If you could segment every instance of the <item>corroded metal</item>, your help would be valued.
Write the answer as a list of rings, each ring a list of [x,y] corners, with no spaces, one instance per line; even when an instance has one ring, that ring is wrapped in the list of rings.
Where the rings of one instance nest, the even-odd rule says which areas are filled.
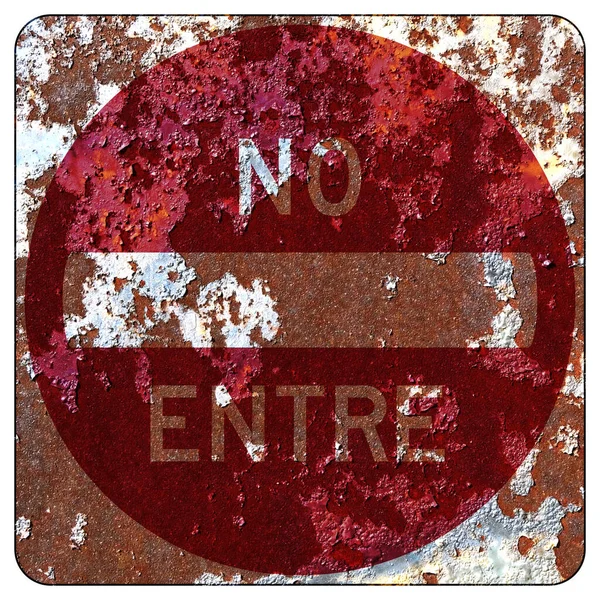
[[[17,379],[17,552],[21,566],[30,577],[45,582],[214,583],[550,583],[567,579],[578,570],[583,554],[583,41],[571,23],[556,17],[221,17],[43,17],[28,24],[17,40]],[[340,521],[335,527],[344,544],[333,544],[331,563],[339,573],[283,575],[243,570],[210,561],[163,541],[116,508],[79,467],[63,443],[48,414],[36,381],[43,370],[29,352],[24,312],[26,266],[39,207],[61,161],[77,137],[104,104],[143,73],[185,49],[228,33],[290,23],[337,27],[374,34],[418,50],[453,70],[485,94],[522,136],[543,169],[557,199],[570,241],[569,258],[575,282],[575,321],[571,353],[562,389],[542,432],[522,463],[520,440],[504,437],[506,461],[517,471],[507,484],[473,515],[435,541],[397,558],[366,566],[351,537],[358,534],[354,525]],[[235,332],[251,345],[312,345],[353,346],[346,329],[324,330],[313,297],[302,295],[315,329],[291,328],[286,341],[278,319],[287,311],[285,297],[274,307],[268,294],[286,279],[270,258],[219,265],[217,260],[208,260],[218,286],[200,288],[190,272],[207,258],[186,256],[186,263],[165,263],[189,288],[190,293],[205,300],[198,313],[209,324],[219,322],[220,332],[208,332],[217,345],[227,346],[231,328],[225,328],[232,302],[259,307],[247,331]],[[530,293],[532,282],[526,259],[492,252],[468,259],[443,243],[422,258],[425,264],[408,270],[444,268],[444,276],[425,276],[431,289],[459,290],[464,278],[460,260],[480,274],[477,305],[489,309],[470,313],[462,324],[472,333],[463,342],[472,349],[527,347],[531,342],[537,307]],[[115,331],[95,321],[88,309],[106,290],[83,285],[86,280],[115,282],[111,294],[147,283],[132,270],[115,273],[82,254],[73,254],[65,284],[65,319],[71,347],[123,345],[126,332],[141,345],[204,344],[173,325],[194,307],[182,292],[182,307],[164,310],[160,294],[137,293],[134,311]],[[439,322],[415,323],[408,306],[402,311],[411,318],[400,337],[386,336],[388,307],[398,304],[398,283],[405,274],[388,275],[389,263],[378,269],[361,263],[364,257],[344,265],[348,273],[370,269],[374,280],[367,283],[381,327],[357,331],[373,347],[434,345]],[[336,515],[315,496],[310,506],[324,546]],[[102,227],[87,229],[84,221],[74,235],[98,234],[102,251],[120,243],[108,217]],[[173,214],[143,214],[142,219],[157,224],[178,220],[181,206],[175,198]],[[340,272],[340,265],[331,260],[317,267],[319,273]],[[326,215],[326,200],[312,189],[313,204]],[[336,284],[362,295],[366,292],[343,278]],[[231,205],[214,206],[215,214],[232,214]],[[331,225],[336,231],[345,225],[332,213]],[[112,381],[99,373],[99,383],[108,391]],[[67,381],[66,404],[77,402]],[[299,432],[297,452],[305,451],[306,441]],[[152,323],[152,340],[144,338],[149,318]],[[351,190],[355,166],[350,159],[348,169]],[[454,344],[439,333],[438,346]],[[439,314],[455,318],[452,305]],[[189,534],[201,536],[201,521]],[[253,354],[246,355],[249,368],[255,368]],[[237,516],[236,526],[246,527],[243,516]],[[287,290],[291,305],[295,282]],[[265,111],[266,126],[274,116]],[[368,441],[376,458],[375,441]],[[379,490],[392,496],[398,490]],[[143,391],[147,382],[136,382]]]

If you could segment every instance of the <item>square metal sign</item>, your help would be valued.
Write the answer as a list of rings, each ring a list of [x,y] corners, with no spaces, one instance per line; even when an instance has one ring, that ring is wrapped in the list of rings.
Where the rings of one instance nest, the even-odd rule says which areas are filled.
[[[575,25],[558,16],[44,16],[27,23],[16,40],[16,363],[16,556],[23,573],[40,583],[271,584],[554,584],[571,578],[584,560],[583,462],[584,42]]]

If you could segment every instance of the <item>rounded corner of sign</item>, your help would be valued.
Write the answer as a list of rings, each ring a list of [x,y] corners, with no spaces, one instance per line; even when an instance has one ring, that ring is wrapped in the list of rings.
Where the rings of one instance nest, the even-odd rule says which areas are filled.
[[[39,577],[43,574],[41,570],[34,570],[28,571],[26,567],[22,564],[17,547],[15,547],[13,555],[15,563],[19,573],[32,583],[40,585],[45,587],[54,585],[48,581],[44,581]],[[16,575],[15,578],[20,576]]]
[[[43,22],[48,19],[57,15],[54,15],[45,13],[36,16],[26,21],[20,28],[15,38],[14,47],[16,52],[19,43],[29,30],[36,21],[41,21]]]
[[[586,548],[582,545],[579,561],[574,567],[571,573],[566,576],[561,580],[553,584],[553,587],[555,587],[572,582],[577,576],[577,582],[579,582],[582,577],[586,575],[587,571],[583,571],[583,575],[579,575],[582,573],[582,568],[585,564],[586,552]]]
[[[561,14],[553,14],[549,15],[561,22],[562,26],[570,30],[573,37],[578,38],[581,45],[585,54],[586,44],[585,38],[580,28],[572,19]]]

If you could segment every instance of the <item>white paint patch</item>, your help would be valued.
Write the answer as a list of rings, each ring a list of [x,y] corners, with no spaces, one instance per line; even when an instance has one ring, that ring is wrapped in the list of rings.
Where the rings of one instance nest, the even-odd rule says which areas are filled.
[[[576,377],[572,375],[567,375],[563,386],[561,390],[561,394],[583,400],[584,396],[584,355],[582,351],[580,360],[581,366],[581,377]]]
[[[217,405],[221,407],[225,407],[231,404],[232,400],[230,395],[224,385],[220,385],[215,388],[215,398]]]
[[[58,163],[63,157],[75,136],[74,127],[55,124],[49,127],[45,126],[39,121],[20,121],[17,126],[17,151],[16,155],[17,179],[21,181],[28,179],[34,179],[42,175],[44,171]]]
[[[242,583],[242,574],[234,574],[230,580],[226,580],[222,574],[219,575],[207,572],[202,574],[202,575],[194,580],[194,584],[199,585],[238,585]]]
[[[140,347],[144,341],[152,340],[152,329],[159,322],[167,322],[171,317],[170,304],[185,295],[188,283],[197,277],[193,269],[188,269],[182,257],[174,253],[87,253],[87,257],[93,259],[96,263],[94,276],[84,282],[82,300],[85,310],[84,315],[65,315],[65,332],[68,340],[79,342],[79,337],[93,331],[98,332],[94,342],[94,347]],[[136,313],[135,294],[151,301],[151,309],[146,306],[141,316]],[[122,286],[115,285],[117,280],[122,281]],[[163,301],[168,306],[164,310]]]
[[[56,55],[52,52],[51,41],[55,36],[64,36],[65,18],[59,18],[54,25],[47,27],[42,17],[29,22],[20,35],[16,48],[16,76],[33,80],[37,83],[46,83],[49,79],[52,60]]]
[[[150,48],[146,51],[140,61],[143,68],[148,69],[162,61],[209,38],[212,32],[222,35],[238,28],[241,21],[240,17],[221,16],[217,17],[179,16],[166,17],[160,16],[138,16],[127,31],[127,36],[131,38],[142,38],[151,44]],[[207,27],[198,27],[202,24]],[[153,25],[159,25],[155,29]]]
[[[396,296],[398,292],[398,284],[400,280],[400,277],[388,274],[383,278],[382,284],[385,290],[389,293],[387,298],[390,299]]]
[[[31,534],[32,525],[31,520],[27,519],[23,516],[22,516],[17,519],[15,526],[15,532],[21,541],[22,540],[29,538]]]
[[[81,45],[86,46],[92,43],[93,39],[94,26],[94,22],[88,17],[82,16],[77,21],[76,27],[77,27],[79,34],[79,41]]]
[[[75,525],[72,529],[70,539],[71,543],[72,541],[71,547],[74,549],[79,549],[85,542],[87,538],[87,534],[84,527],[88,525],[87,516],[82,513],[77,513]]]
[[[334,138],[328,138],[328,139],[318,143],[313,147],[312,152],[314,155],[320,158],[324,158],[330,151],[335,151],[342,152],[346,157],[347,155],[342,145],[338,139]],[[323,144],[327,142],[330,147],[328,148]]]
[[[20,362],[20,365],[25,368],[31,380],[33,380],[36,378],[37,374],[34,369],[34,365],[29,350],[22,355]]]
[[[517,346],[515,339],[523,323],[522,317],[519,311],[515,309],[508,303],[492,320],[492,324],[493,334],[485,338],[486,343],[489,348],[516,348]]]
[[[467,340],[467,347],[472,348],[477,348],[481,346],[481,343],[485,343],[488,348],[516,348],[517,346],[515,339],[523,323],[523,319],[519,311],[513,308],[510,304],[506,304],[499,313],[494,316],[491,324],[492,330],[492,334],[487,334],[477,339]]]
[[[413,451],[413,460],[416,462],[421,462],[426,459],[426,460],[440,463],[445,461],[444,455],[438,453],[434,450],[426,450],[419,448],[414,448]],[[400,451],[401,455],[399,457],[400,461],[403,459],[406,452],[406,449]]]
[[[568,424],[560,426],[555,436],[552,437],[548,447],[552,448],[556,448],[560,447],[561,452],[570,455],[579,456],[579,432]]]
[[[413,413],[411,413],[410,403],[410,399],[407,398],[402,405],[398,407],[398,413],[403,415],[405,416],[409,416]]]
[[[527,496],[534,484],[534,481],[532,475],[532,471],[536,463],[540,450],[534,447],[517,470],[510,482],[510,488],[513,493],[520,496]]]
[[[249,441],[245,443],[246,449],[251,458],[253,462],[259,462],[263,460],[265,451],[265,445],[260,445],[254,444]]]
[[[566,226],[570,226],[574,224],[576,219],[572,207],[571,202],[563,199],[557,193],[557,198],[559,201],[559,205],[562,216],[565,222]]]
[[[254,581],[254,585],[290,585],[298,582],[302,582],[307,578],[299,577],[291,577],[279,574],[272,574],[261,577]]]
[[[30,215],[39,209],[43,195],[43,190],[33,195],[26,187],[26,181],[37,179],[48,169],[59,163],[63,158],[74,139],[75,133],[73,126],[54,124],[49,127],[44,125],[39,121],[27,121],[18,118],[16,129],[17,144],[16,163],[16,202],[17,206],[16,239],[16,254],[18,258],[27,256],[29,248],[28,237],[28,227]]]
[[[152,332],[157,324],[177,319],[181,336],[194,347],[212,347],[217,331],[221,334],[225,347],[247,348],[260,346],[253,336],[265,341],[273,341],[279,329],[279,317],[275,309],[275,301],[269,296],[262,280],[254,279],[250,288],[243,287],[231,273],[200,287],[196,301],[197,307],[193,309],[178,302],[188,293],[188,285],[197,278],[196,270],[187,266],[182,256],[176,253],[86,253],[86,257],[95,261],[95,274],[84,282],[82,291],[83,315],[65,314],[65,332],[68,340],[81,344],[81,337],[93,332],[97,335],[93,340],[94,347],[109,348],[134,348],[146,343],[161,343],[160,338]],[[136,305],[136,296],[147,300],[141,315]]]
[[[97,81],[96,80],[94,85],[95,93],[95,99],[90,104],[87,111],[86,124],[111,100],[120,92],[120,87],[113,83],[104,84]]]
[[[487,252],[479,255],[479,261],[483,263],[484,273],[484,286],[493,288],[498,300],[506,303],[502,308],[493,318],[491,323],[492,333],[473,340],[467,340],[467,347],[476,348],[480,346],[483,341],[488,348],[517,348],[515,339],[524,322],[519,310],[512,307],[509,302],[516,297],[516,291],[513,284],[514,267],[510,259],[504,258],[500,252]]]
[[[445,264],[448,256],[449,256],[450,252],[435,252],[422,255],[426,258],[435,262],[436,264],[441,265]]]
[[[501,252],[488,252],[480,254],[480,260],[484,266],[485,286],[493,288],[499,301],[506,301],[515,297],[516,293],[512,279],[514,271],[514,267],[510,259],[503,259]]]
[[[426,399],[433,399],[440,398],[442,394],[442,389],[439,387],[414,385],[409,388],[407,396],[402,405],[398,406],[398,413],[408,417],[413,415],[410,405],[410,399],[418,396],[422,396]]]
[[[213,340],[212,329],[219,329],[225,340],[225,346],[239,348],[259,347],[258,343],[252,341],[251,336],[255,331],[259,332],[263,340],[272,341],[278,333],[280,323],[274,302],[263,287],[264,281],[255,278],[250,289],[239,284],[235,276],[228,272],[221,278],[202,287],[198,294],[198,319],[201,330],[206,332],[202,343],[203,347],[211,346]]]

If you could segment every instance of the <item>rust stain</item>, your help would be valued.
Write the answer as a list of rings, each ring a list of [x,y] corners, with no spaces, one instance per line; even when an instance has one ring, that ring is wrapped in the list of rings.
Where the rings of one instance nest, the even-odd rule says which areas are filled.
[[[156,537],[116,508],[80,470],[52,424],[35,380],[40,369],[52,373],[56,364],[31,365],[24,323],[25,269],[28,251],[41,200],[69,146],[104,103],[148,69],[182,49],[232,31],[282,24],[324,24],[365,31],[395,39],[440,61],[474,84],[505,114],[533,151],[559,200],[571,244],[565,251],[569,254],[575,278],[576,315],[573,342],[565,386],[534,448],[531,469],[503,487],[496,500],[500,512],[487,518],[517,523],[520,515],[550,514],[560,522],[548,524],[548,532],[510,536],[506,544],[514,553],[514,582],[534,582],[537,568],[552,553],[556,581],[569,578],[578,569],[583,557],[583,466],[584,454],[583,405],[583,267],[584,235],[583,206],[583,53],[580,37],[570,24],[556,17],[225,17],[213,18],[45,17],[30,23],[17,40],[17,96],[18,144],[30,153],[18,175],[17,342],[17,512],[32,521],[29,536],[18,538],[17,551],[21,567],[32,577],[46,583],[120,582],[125,583],[283,583],[295,580],[242,571],[184,552]],[[68,192],[79,194],[93,177],[111,193],[120,179],[119,195],[94,224],[83,222],[71,232],[73,244],[85,247],[91,234],[98,249],[119,251],[134,241],[151,250],[165,245],[160,232],[174,228],[183,217],[186,199],[177,195],[178,172],[186,167],[184,149],[173,146],[164,189],[153,198],[151,211],[140,205],[140,191],[155,167],[150,156],[124,170],[99,138],[94,151],[94,170],[78,172],[73,163]],[[416,555],[416,567],[392,562],[348,576],[347,582],[409,583],[428,584],[470,581],[461,566],[471,551],[468,526],[452,554]],[[361,531],[361,525],[344,521],[331,498],[318,494],[307,500],[320,540],[331,547],[330,560],[350,571],[370,565],[358,540],[388,534],[375,524]],[[226,354],[215,363],[230,388],[243,395],[263,364],[251,349],[244,355]],[[75,284],[93,276],[93,267],[80,265],[73,280],[65,283],[72,313],[85,310]],[[506,459],[517,469],[523,457],[523,441],[506,435]],[[542,384],[546,376],[533,365],[514,363],[506,376],[531,377]],[[374,138],[382,140],[395,116],[381,103]],[[146,296],[135,294],[136,319],[153,318],[156,310]],[[80,354],[74,348],[52,360],[67,362],[75,375]],[[74,406],[76,376],[62,381],[66,403]],[[213,208],[220,219],[236,210],[236,197]],[[534,309],[519,294],[512,304],[531,320]],[[533,566],[532,580],[520,580],[520,559]],[[137,392],[149,402],[150,381],[136,380]],[[174,332],[162,323],[155,332],[169,342],[177,338]],[[201,284],[192,281],[182,302],[190,304]],[[536,161],[520,166],[535,180],[539,174]],[[272,106],[259,117],[266,125],[277,116]],[[491,539],[482,534],[479,553],[485,557]],[[481,365],[495,369],[482,343]],[[442,164],[450,158],[450,147],[434,156]],[[437,252],[451,251],[452,240],[441,240]],[[98,383],[108,390],[113,383],[100,372]],[[341,540],[330,539],[332,522],[343,535]],[[132,141],[123,136],[121,153],[126,157]],[[398,241],[405,241],[407,224],[399,224]],[[377,50],[368,59],[374,69],[380,59]],[[549,499],[561,507],[547,514]],[[335,29],[326,34],[330,42],[337,40]],[[332,228],[343,229],[342,222],[333,218]],[[235,526],[248,526],[240,515]],[[315,44],[313,60],[322,59]],[[115,279],[115,288],[125,285],[123,279]],[[377,493],[386,497],[392,490],[380,489]],[[201,535],[202,523],[190,535]],[[522,344],[525,328],[515,338]],[[333,192],[340,183],[329,179]],[[410,494],[410,487],[392,493]],[[89,331],[91,344],[97,333]],[[535,82],[536,94],[528,94]]]

